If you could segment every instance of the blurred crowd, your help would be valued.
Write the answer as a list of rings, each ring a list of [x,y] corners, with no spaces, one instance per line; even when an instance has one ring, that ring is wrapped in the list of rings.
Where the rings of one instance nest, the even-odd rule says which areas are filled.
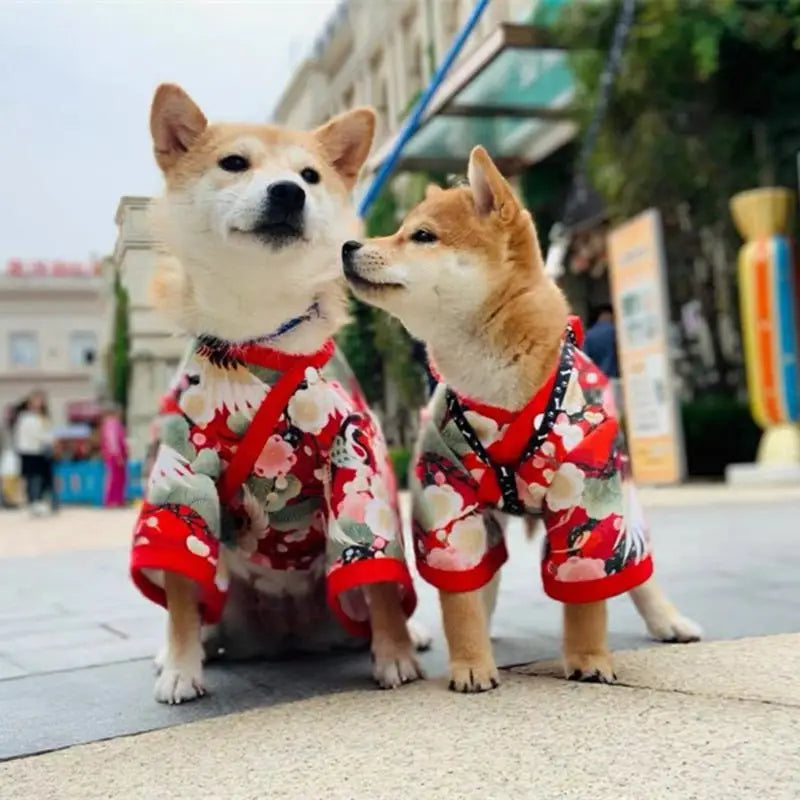
[[[54,426],[48,407],[47,398],[43,391],[35,390],[10,410],[4,427],[0,428],[0,505],[7,507],[25,506],[33,516],[41,516],[56,513],[59,507],[59,489],[57,475],[57,463],[102,459],[104,466],[104,505],[108,507],[124,506],[128,452],[125,429],[120,408],[108,405],[96,426],[69,426],[59,429]]]

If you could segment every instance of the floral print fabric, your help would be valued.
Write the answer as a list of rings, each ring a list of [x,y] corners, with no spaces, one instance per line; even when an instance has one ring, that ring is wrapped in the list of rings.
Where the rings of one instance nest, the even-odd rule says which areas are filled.
[[[191,350],[162,406],[158,424],[159,443],[150,473],[145,502],[134,532],[131,565],[132,579],[146,596],[164,606],[164,592],[153,571],[172,570],[197,581],[204,622],[212,623],[221,619],[228,587],[217,571],[222,545],[238,549],[258,571],[301,572],[324,581],[328,603],[349,633],[369,635],[368,613],[361,589],[366,583],[397,582],[406,614],[411,616],[416,600],[404,554],[395,480],[382,434],[368,409],[351,372],[330,346],[312,357],[290,356],[256,345],[236,347],[202,339]],[[303,376],[259,451],[249,475],[230,502],[221,507],[218,484],[262,402],[287,369],[297,366],[298,359],[307,359]]]
[[[652,572],[649,536],[629,473],[623,438],[617,421],[612,390],[605,376],[578,348],[570,350],[571,369],[561,401],[549,409],[553,380],[518,414],[458,397],[469,427],[494,464],[512,468],[518,497],[525,514],[543,517],[547,532],[543,546],[541,573],[544,589],[550,597],[565,603],[593,602],[622,593],[645,581]],[[448,591],[470,591],[485,585],[507,557],[502,531],[489,512],[502,509],[501,493],[494,469],[476,454],[456,424],[446,399],[446,389],[440,386],[432,399],[412,472],[414,545],[420,575],[433,585]],[[525,459],[526,447],[538,431],[541,445]]]

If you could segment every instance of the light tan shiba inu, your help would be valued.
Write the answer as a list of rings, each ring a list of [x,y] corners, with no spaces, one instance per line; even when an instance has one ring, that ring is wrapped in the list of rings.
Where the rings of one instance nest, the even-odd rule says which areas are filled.
[[[615,677],[607,644],[606,598],[628,591],[653,636],[664,641],[694,641],[701,635],[698,627],[675,609],[653,580],[649,540],[626,469],[626,459],[606,379],[579,349],[580,332],[570,320],[566,299],[544,272],[534,223],[484,150],[476,147],[469,160],[468,185],[446,190],[431,186],[424,201],[410,212],[395,235],[343,245],[343,270],[356,296],[398,317],[412,334],[427,343],[431,362],[441,379],[419,442],[413,474],[415,550],[421,575],[439,588],[445,631],[450,650],[451,689],[477,692],[497,686],[498,678],[488,634],[488,619],[493,611],[499,569],[506,557],[500,517],[512,512],[529,520],[542,515],[547,529],[541,576],[547,593],[564,603],[563,658],[568,678],[611,683]]]
[[[259,124],[209,124],[198,106],[176,85],[161,85],[154,96],[151,114],[152,144],[167,187],[153,207],[154,226],[165,249],[153,285],[154,298],[195,341],[161,410],[159,446],[132,547],[131,574],[145,596],[168,607],[168,640],[157,662],[156,700],[169,703],[188,701],[204,693],[202,666],[205,650],[236,656],[260,656],[292,650],[314,651],[350,641],[350,636],[371,637],[375,681],[388,689],[421,676],[413,647],[427,644],[427,634],[406,624],[416,600],[405,563],[393,479],[382,434],[369,413],[353,377],[334,350],[332,337],[345,320],[345,290],[339,266],[341,244],[360,230],[350,194],[372,142],[375,120],[372,109],[355,109],[308,133]]]

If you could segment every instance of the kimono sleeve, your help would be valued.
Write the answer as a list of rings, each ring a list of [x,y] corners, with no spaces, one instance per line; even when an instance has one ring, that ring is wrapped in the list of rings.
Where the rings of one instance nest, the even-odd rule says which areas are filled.
[[[616,420],[608,419],[586,435],[580,443],[569,451],[550,482],[544,500],[544,519],[547,531],[541,567],[544,590],[552,598],[565,603],[597,602],[628,591],[650,578],[653,568],[646,525],[635,495],[635,488],[627,476],[627,459],[623,450]]]
[[[328,520],[326,549],[327,591],[329,605],[347,630],[356,635],[369,635],[369,617],[363,592],[364,586],[374,583],[395,583],[405,614],[410,617],[416,605],[416,597],[405,556],[395,477],[382,434],[375,420],[367,412],[357,412],[346,417],[333,442],[330,454],[330,470],[327,489]]]
[[[154,427],[156,443],[151,450],[153,454],[143,505],[134,529],[130,560],[130,571],[133,582],[146,597],[156,603],[166,607],[163,574],[169,570],[196,582],[203,621],[208,624],[216,623],[221,615],[227,588],[216,574],[219,557],[220,511],[216,482],[220,468],[218,455],[212,447],[197,449],[191,440],[189,423],[176,404],[167,399],[162,404],[162,413]]]

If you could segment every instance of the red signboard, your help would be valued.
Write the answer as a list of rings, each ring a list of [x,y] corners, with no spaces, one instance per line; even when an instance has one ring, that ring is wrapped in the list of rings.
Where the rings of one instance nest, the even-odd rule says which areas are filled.
[[[34,260],[10,259],[7,263],[4,271],[5,275],[21,277],[89,277],[99,275],[101,271],[101,263],[97,261],[89,263],[85,262],[57,260],[52,261],[44,260]]]

